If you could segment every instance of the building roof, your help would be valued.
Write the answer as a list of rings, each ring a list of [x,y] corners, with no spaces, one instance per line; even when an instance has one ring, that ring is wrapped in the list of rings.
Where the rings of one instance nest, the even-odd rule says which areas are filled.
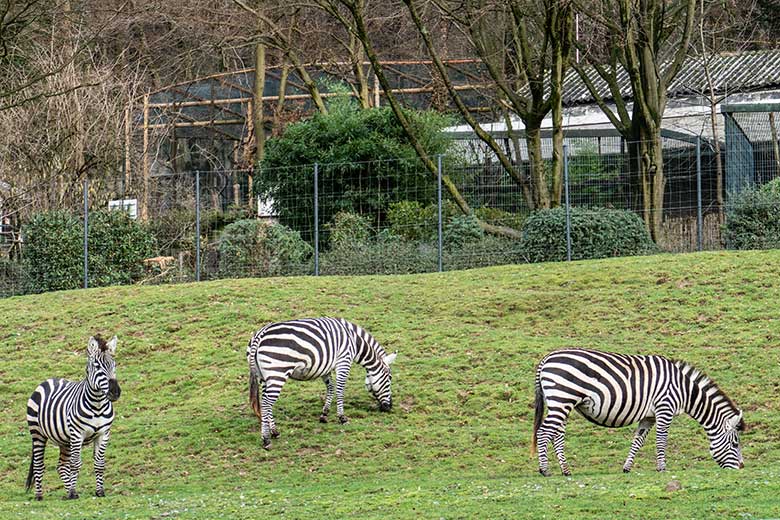
[[[765,51],[750,51],[712,55],[708,61],[709,68],[716,94],[720,95],[741,92],[751,92],[764,89],[780,88],[780,50],[769,50]],[[701,56],[688,56],[679,72],[668,88],[667,94],[669,98],[691,96],[708,92],[705,63]],[[570,69],[564,82],[563,104],[569,106],[596,103],[594,98],[575,70]],[[590,65],[583,67],[604,101],[613,101],[608,86]],[[619,66],[618,81],[622,97],[627,100],[632,98],[630,81],[625,70]],[[663,71],[668,67],[668,62],[662,69]]]

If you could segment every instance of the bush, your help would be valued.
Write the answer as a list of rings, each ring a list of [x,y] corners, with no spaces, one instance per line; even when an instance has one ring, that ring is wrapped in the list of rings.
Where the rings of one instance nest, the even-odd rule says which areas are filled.
[[[22,228],[25,242],[23,263],[29,292],[38,292],[79,288],[83,286],[83,225],[81,216],[59,211],[38,214]],[[142,260],[155,253],[155,240],[148,230],[121,211],[98,211],[90,214],[88,243],[89,279],[90,286],[102,286],[134,282],[144,274]]]
[[[460,214],[450,218],[443,225],[442,238],[444,247],[451,248],[457,248],[462,246],[467,243],[477,241],[484,237],[484,233],[479,224],[477,218],[473,215],[464,215]]]
[[[252,219],[237,221],[226,226],[220,236],[217,244],[219,272],[220,276],[233,277],[258,276],[277,276],[310,273],[308,262],[314,249],[302,239],[299,233],[279,224]]]
[[[430,243],[409,241],[388,232],[382,232],[368,241],[343,243],[322,254],[320,260],[322,274],[331,275],[387,274],[406,274],[437,271],[437,249]]]
[[[723,235],[727,248],[734,249],[765,249],[780,248],[780,179],[776,179],[760,187],[746,190],[733,197],[729,204],[723,231]]]
[[[460,247],[446,249],[443,253],[443,266],[445,270],[455,270],[476,268],[517,263],[524,263],[524,256],[521,246],[520,241],[496,236],[485,235],[480,239],[463,243]]]
[[[526,219],[526,215],[507,211],[496,208],[486,207],[475,208],[474,213],[477,218],[490,224],[504,226],[519,230],[521,230]]]
[[[309,229],[313,211],[313,163],[320,163],[319,180],[320,189],[319,214],[321,223],[330,222],[338,212],[344,211],[370,216],[375,227],[383,227],[391,203],[409,199],[428,204],[436,199],[436,182],[421,163],[397,119],[389,107],[362,109],[351,98],[338,96],[329,100],[329,114],[316,114],[308,119],[289,125],[282,136],[267,141],[263,162],[255,176],[254,191],[270,201],[281,223],[296,229]],[[446,154],[453,144],[441,130],[452,123],[450,117],[431,111],[421,112],[411,110],[406,113],[428,155]]]
[[[395,235],[410,240],[431,240],[437,236],[438,224],[437,206],[434,204],[423,206],[420,202],[404,200],[390,205],[388,213],[388,219],[390,231]]]
[[[329,241],[332,248],[342,248],[349,247],[356,244],[365,244],[370,238],[372,233],[371,224],[367,218],[357,214],[348,212],[339,212],[334,217],[332,221],[325,226],[326,231],[330,233]]]
[[[646,254],[658,251],[642,220],[635,214],[628,211],[599,208],[595,209],[583,209],[575,207],[571,209],[571,225],[572,259],[574,260]],[[531,262],[562,261],[566,259],[565,208],[556,208],[536,212],[528,218],[523,227],[520,247],[527,260]]]

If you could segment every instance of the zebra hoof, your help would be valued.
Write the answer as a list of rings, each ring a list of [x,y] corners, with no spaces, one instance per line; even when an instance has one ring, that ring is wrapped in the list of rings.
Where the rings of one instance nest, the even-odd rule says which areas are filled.
[[[43,497],[41,496],[35,496],[35,500],[38,501],[42,501]]]
[[[327,416],[323,414],[319,418],[319,422],[322,423],[327,423],[328,421]]]
[[[275,428],[272,428],[270,433],[272,438],[278,438],[280,435],[279,431]]]
[[[339,417],[339,421],[341,424],[345,424],[348,423],[349,420],[346,416],[342,415],[340,416]]]
[[[79,497],[78,493],[74,492],[76,491],[71,491],[64,498],[66,500],[78,499]]]
[[[630,473],[631,469],[630,467],[623,467],[623,473]]]
[[[552,474],[549,470],[543,469],[540,468],[539,471],[542,476],[546,477],[550,477]]]
[[[99,490],[95,492],[96,497],[105,497],[105,493],[104,490]]]
[[[573,473],[569,470],[567,470],[562,472],[563,476],[570,477],[572,474]]]
[[[263,441],[262,446],[264,450],[270,450],[271,444],[271,443],[270,439],[268,439],[264,438]]]

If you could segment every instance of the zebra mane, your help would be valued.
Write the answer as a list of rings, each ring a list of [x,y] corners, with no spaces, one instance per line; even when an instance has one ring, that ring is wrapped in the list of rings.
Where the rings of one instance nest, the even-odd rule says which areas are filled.
[[[98,333],[93,336],[99,347],[101,352],[105,352],[108,348],[108,346],[106,340]]]
[[[731,409],[735,414],[740,413],[739,409],[729,396],[718,386],[714,380],[702,371],[684,360],[673,360],[673,362],[682,372],[686,377],[690,378],[693,383],[700,387],[708,386],[714,389],[713,397],[719,397],[729,405]]]

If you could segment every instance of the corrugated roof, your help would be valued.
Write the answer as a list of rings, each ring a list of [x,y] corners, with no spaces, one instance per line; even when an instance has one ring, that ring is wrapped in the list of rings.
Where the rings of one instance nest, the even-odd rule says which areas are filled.
[[[780,87],[780,49],[767,51],[751,51],[713,55],[709,61],[709,68],[716,94],[747,92],[776,87]],[[709,92],[703,59],[699,56],[689,56],[668,89],[668,98],[691,96]],[[594,103],[596,101],[575,70],[570,69],[564,82],[563,104],[568,106]],[[613,100],[607,85],[591,66],[584,68],[600,95],[607,101]],[[625,70],[619,67],[618,72],[618,82],[623,99],[632,99],[630,81]],[[667,68],[667,64],[661,67],[663,71]]]

